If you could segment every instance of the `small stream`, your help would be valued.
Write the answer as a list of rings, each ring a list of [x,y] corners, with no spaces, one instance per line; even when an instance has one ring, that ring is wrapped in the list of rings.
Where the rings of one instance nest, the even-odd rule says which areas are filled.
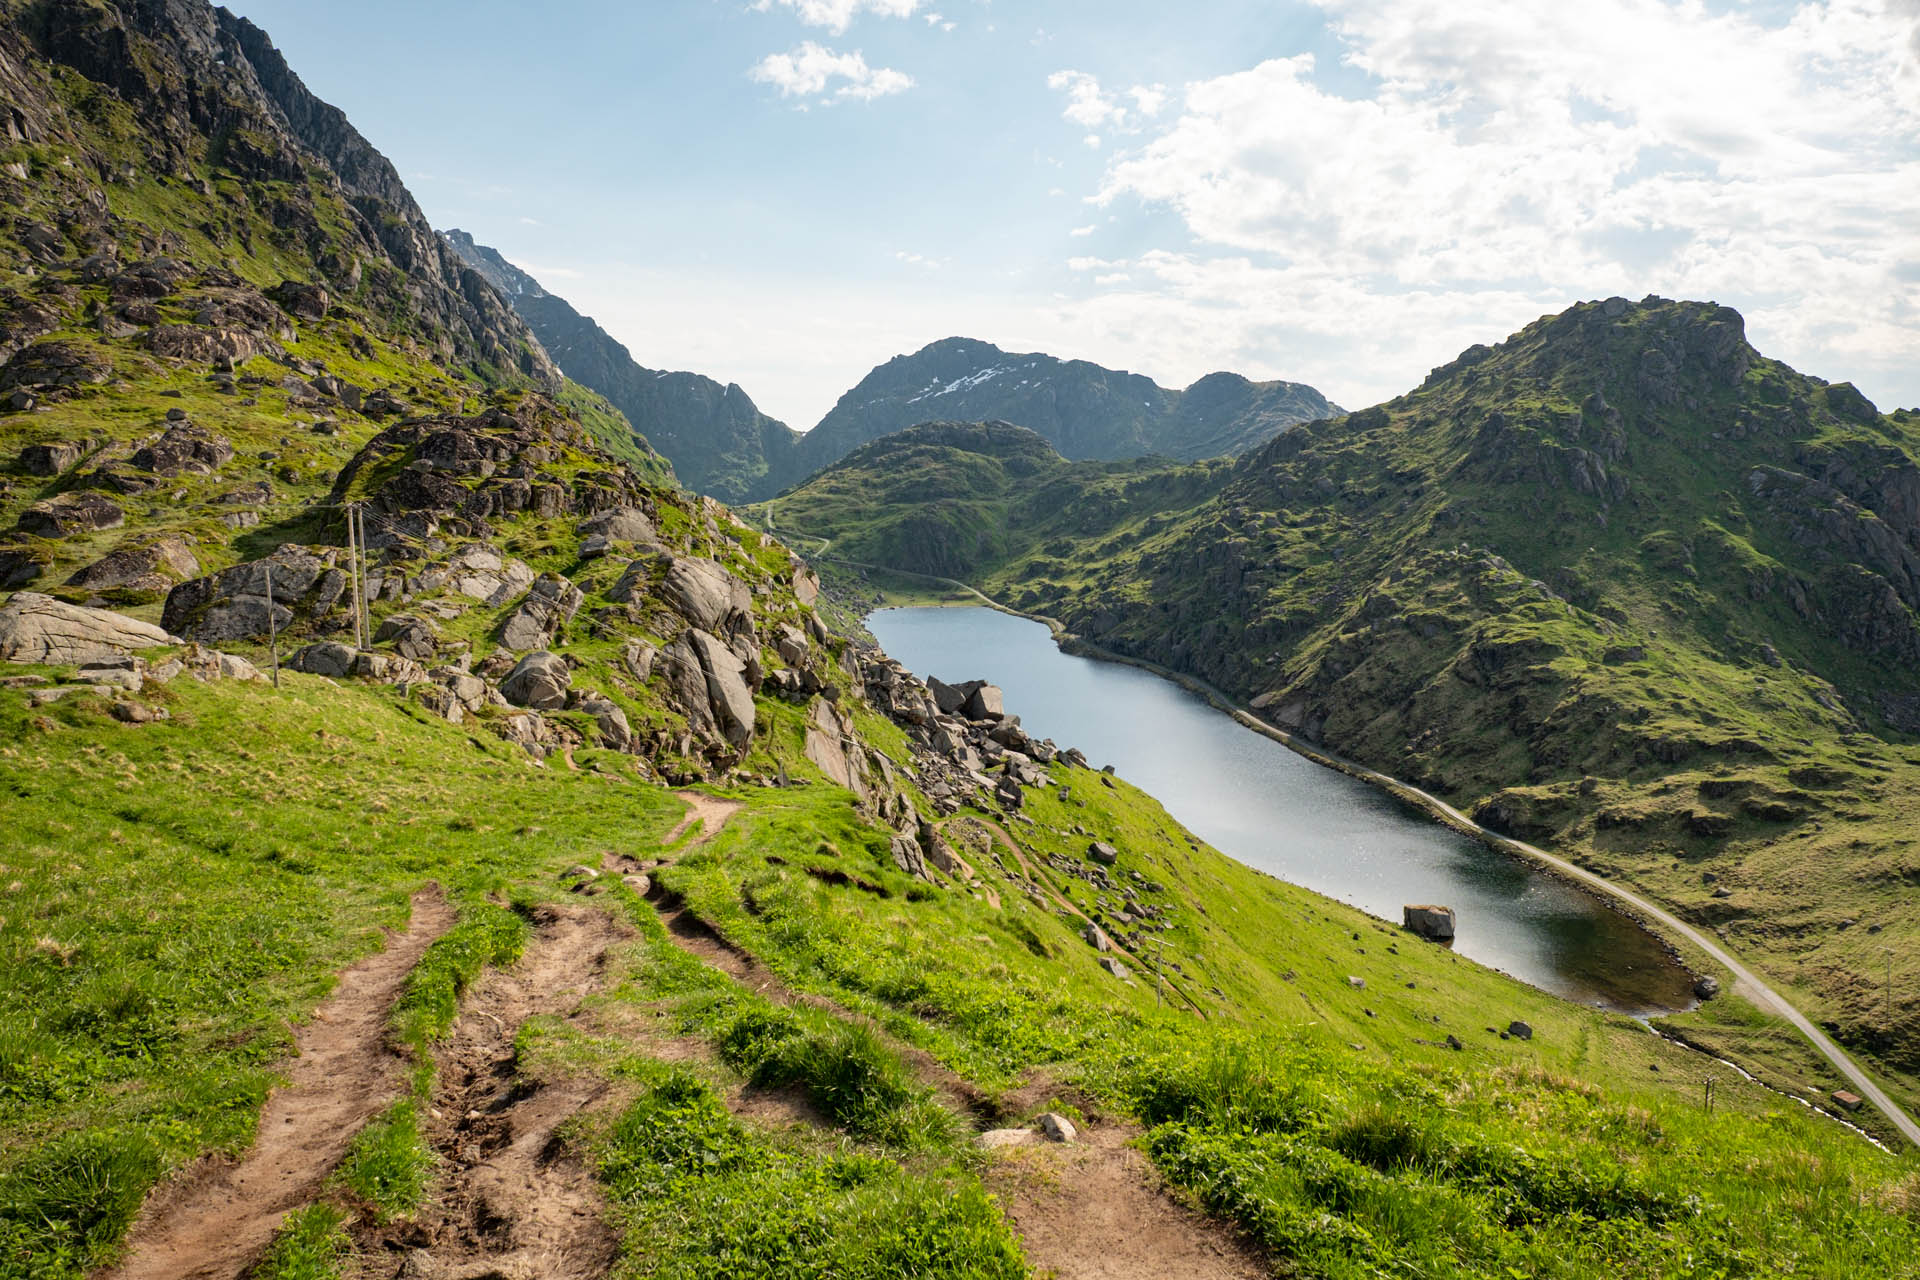
[[[1176,819],[1217,848],[1247,865],[1399,923],[1403,903],[1441,903],[1457,911],[1457,952],[1567,999],[1643,1017],[1692,1007],[1691,979],[1651,933],[1598,899],[1533,866],[1453,831],[1381,790],[1310,761],[1241,725],[1176,684],[1134,667],[1063,654],[1043,625],[984,607],[882,609],[866,623],[888,653],[917,673],[953,682],[983,677],[1004,688],[1007,705],[1029,732],[1084,751],[1096,767],[1105,764],[1158,799]]]

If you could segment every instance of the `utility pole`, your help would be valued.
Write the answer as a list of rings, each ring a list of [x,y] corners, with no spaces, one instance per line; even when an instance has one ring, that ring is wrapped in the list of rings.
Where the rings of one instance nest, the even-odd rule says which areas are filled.
[[[364,647],[361,637],[360,608],[362,596],[355,530],[356,504],[347,504],[344,509],[347,529],[350,587],[350,604],[356,652]]]
[[[279,690],[280,680],[277,640],[277,620],[275,614],[277,606],[275,602],[271,574],[271,562],[265,565],[266,594],[272,659],[272,678],[274,687]]]
[[[369,567],[365,533],[363,504],[355,504],[354,517],[360,562],[360,589],[356,597],[361,639],[360,648],[369,648],[372,642],[370,618],[368,614],[367,599],[369,588],[368,575]]]

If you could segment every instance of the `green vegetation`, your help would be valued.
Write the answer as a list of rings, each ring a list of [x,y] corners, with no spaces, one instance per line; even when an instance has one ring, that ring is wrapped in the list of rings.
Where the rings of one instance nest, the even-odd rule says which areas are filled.
[[[1430,790],[1494,828],[1546,846],[1654,897],[1729,945],[1908,1098],[1920,1098],[1920,919],[1908,910],[1919,801],[1919,607],[1906,566],[1920,540],[1906,497],[1920,472],[1920,425],[1911,413],[1879,414],[1848,386],[1825,386],[1747,348],[1736,313],[1704,304],[1657,302],[1581,305],[1439,370],[1421,388],[1373,409],[1294,430],[1232,466],[1151,469],[1130,477],[1048,456],[1029,435],[1004,428],[928,426],[883,439],[761,510],[760,520],[824,557],[960,578],[1013,607],[1058,619],[1082,641],[1193,674],[1302,737]],[[1688,1036],[1742,1059],[1797,1093],[1835,1087],[1814,1054],[1791,1033],[1711,1005],[1681,1022]]]
[[[335,1206],[319,1203],[289,1215],[265,1257],[251,1275],[251,1280],[337,1280],[352,1242],[344,1230],[347,1215]]]
[[[421,1135],[416,1104],[408,1100],[394,1104],[385,1114],[368,1124],[355,1138],[336,1175],[337,1182],[360,1202],[369,1205],[380,1222],[407,1215],[417,1210],[426,1195],[435,1162]]]

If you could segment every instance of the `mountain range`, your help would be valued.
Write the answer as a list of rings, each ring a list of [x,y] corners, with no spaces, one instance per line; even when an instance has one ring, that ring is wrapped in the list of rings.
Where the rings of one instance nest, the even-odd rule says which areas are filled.
[[[466,262],[493,282],[569,375],[615,403],[693,489],[734,503],[771,497],[835,462],[863,443],[929,420],[1005,420],[1030,428],[1071,459],[1118,459],[1154,455],[1183,459],[1238,455],[1296,424],[1336,414],[1339,409],[1312,387],[1286,381],[1254,382],[1233,373],[1213,373],[1183,391],[1168,390],[1143,376],[1041,354],[1010,354],[989,343],[959,337],[941,340],[875,368],[804,435],[761,413],[742,389],[695,374],[644,369],[613,337],[494,250],[456,229],[444,239]]]

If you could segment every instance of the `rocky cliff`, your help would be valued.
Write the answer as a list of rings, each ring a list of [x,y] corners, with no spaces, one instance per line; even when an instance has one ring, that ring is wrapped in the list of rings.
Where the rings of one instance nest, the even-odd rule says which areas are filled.
[[[492,249],[476,243],[468,233],[453,229],[443,237],[462,259],[494,283],[571,378],[607,397],[648,440],[671,460],[679,477],[694,490],[731,502],[769,495],[804,477],[796,455],[799,434],[759,411],[745,390],[694,373],[649,370],[635,362],[624,345]]]

